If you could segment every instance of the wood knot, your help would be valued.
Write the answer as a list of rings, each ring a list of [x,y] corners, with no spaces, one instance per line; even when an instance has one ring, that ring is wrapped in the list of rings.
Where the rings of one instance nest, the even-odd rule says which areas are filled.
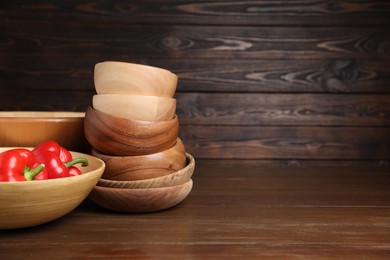
[[[138,9],[135,5],[127,3],[116,3],[114,7],[116,11],[120,12],[119,13],[125,14],[136,13],[134,12]]]
[[[169,51],[174,51],[181,50],[189,48],[193,46],[193,42],[187,39],[181,38],[171,35],[167,35],[160,38],[154,40],[153,45],[160,50]]]
[[[329,91],[334,92],[345,92],[349,90],[352,82],[358,78],[358,74],[356,62],[355,60],[339,60],[337,61],[332,61],[326,65],[321,80],[321,84],[323,88]]]

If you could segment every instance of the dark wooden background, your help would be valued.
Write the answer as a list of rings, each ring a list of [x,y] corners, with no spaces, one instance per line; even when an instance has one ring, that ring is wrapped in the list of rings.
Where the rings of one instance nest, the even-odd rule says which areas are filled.
[[[177,111],[180,121],[180,134],[189,152],[199,159],[240,160],[255,164],[272,164],[285,166],[328,165],[367,165],[371,166],[390,165],[390,1],[332,1],[318,0],[284,1],[198,1],[192,0],[85,1],[9,0],[0,2],[0,110],[62,110],[85,111],[94,93],[93,68],[95,63],[108,60],[135,62],[167,68],[178,74],[180,78],[176,96],[178,103]]]

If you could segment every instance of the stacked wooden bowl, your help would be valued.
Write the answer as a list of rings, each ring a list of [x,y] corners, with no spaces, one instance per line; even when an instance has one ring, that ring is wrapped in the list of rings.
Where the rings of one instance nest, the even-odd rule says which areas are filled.
[[[192,188],[192,176],[195,165],[195,159],[186,152],[184,145],[178,136],[179,130],[179,122],[176,112],[176,101],[173,97],[176,90],[178,77],[170,71],[155,67],[130,63],[109,61],[95,64],[94,81],[97,94],[93,96],[92,105],[87,109],[84,122],[84,130],[86,138],[92,147],[92,155],[105,161],[106,167],[102,177],[90,195],[91,200],[100,206],[107,209],[124,212],[148,212],[166,209],[176,205],[186,198]]]

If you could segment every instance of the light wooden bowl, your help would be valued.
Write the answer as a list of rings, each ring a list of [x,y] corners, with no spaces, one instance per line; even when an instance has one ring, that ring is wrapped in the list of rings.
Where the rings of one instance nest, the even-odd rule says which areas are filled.
[[[188,181],[192,177],[195,167],[195,160],[191,155],[187,153],[187,162],[185,167],[178,171],[171,173],[167,175],[155,178],[139,180],[131,181],[124,181],[101,179],[99,180],[97,185],[100,186],[115,188],[137,189],[142,188],[155,188],[173,186],[179,185],[184,183]]]
[[[142,155],[156,153],[170,148],[175,144],[178,137],[179,127],[178,117],[176,115],[172,120],[155,122],[134,120],[128,120],[112,116],[98,111],[90,107],[87,110],[84,122],[84,129],[85,135],[89,143],[97,150],[103,153],[112,155],[129,156]]]
[[[110,210],[121,212],[154,212],[170,208],[182,202],[189,194],[193,185],[192,179],[181,185],[158,188],[134,189],[126,189],[95,186],[89,197],[93,202],[103,208]]]
[[[0,147],[34,147],[43,142],[49,140],[55,140],[62,146],[69,150],[83,152],[90,151],[91,148],[85,137],[83,128],[85,113],[83,112],[58,112],[50,111],[46,112],[36,111],[4,111],[0,113]]]
[[[94,81],[96,92],[99,94],[123,94],[146,95],[166,97],[173,97],[176,90],[178,80],[178,76],[168,70],[156,67],[146,65],[113,61],[108,61],[99,63],[95,64],[94,77]]]
[[[186,164],[186,154],[184,145],[180,139],[178,138],[174,146],[166,150],[156,153],[146,155],[134,156],[116,156],[104,154],[94,149],[92,150],[91,154],[96,157],[102,159],[106,165],[105,171],[103,174],[102,178],[110,180],[129,181],[154,178],[167,175],[171,173],[175,172],[184,168]]]
[[[176,99],[172,98],[152,96],[131,95],[109,94],[99,94],[93,96],[92,105],[93,108],[101,112],[114,116],[126,119],[134,120],[155,121],[171,120],[174,116],[176,111]]]
[[[61,217],[75,209],[89,194],[100,178],[103,173],[105,165],[103,161],[90,155],[75,152],[71,152],[73,157],[83,157],[88,159],[89,165],[85,167],[79,167],[83,174],[78,176],[55,179],[36,181],[12,182],[0,182],[0,229],[9,229],[29,227],[45,223]],[[12,148],[1,148],[1,152]]]

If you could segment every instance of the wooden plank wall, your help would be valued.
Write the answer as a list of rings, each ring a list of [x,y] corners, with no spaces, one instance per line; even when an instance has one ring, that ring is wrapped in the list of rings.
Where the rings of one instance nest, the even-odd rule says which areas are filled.
[[[93,78],[94,63],[107,60],[135,62],[168,68],[180,76],[176,97],[178,102],[177,112],[180,120],[180,134],[189,152],[199,159],[242,160],[248,163],[284,165],[389,165],[390,158],[390,1],[344,1],[306,0],[282,1],[230,1],[226,0],[206,1],[176,0],[166,1],[157,0],[115,1],[97,0],[79,1],[16,0],[0,2],[0,110],[61,110],[84,111],[89,104],[94,93]]]

